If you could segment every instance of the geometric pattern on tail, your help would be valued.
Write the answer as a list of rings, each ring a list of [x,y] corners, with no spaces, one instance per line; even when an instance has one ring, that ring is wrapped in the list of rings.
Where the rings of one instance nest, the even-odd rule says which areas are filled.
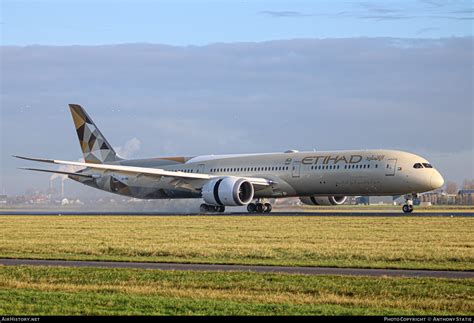
[[[76,104],[69,104],[69,105],[81,148],[86,163],[90,163],[99,164],[112,162],[120,160],[116,153],[89,116],[81,106]]]

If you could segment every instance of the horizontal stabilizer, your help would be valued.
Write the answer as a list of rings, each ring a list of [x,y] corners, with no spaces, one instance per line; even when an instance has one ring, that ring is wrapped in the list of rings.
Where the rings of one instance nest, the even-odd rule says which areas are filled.
[[[27,157],[20,156],[16,155],[12,155],[13,157],[26,160],[42,162],[51,163],[55,163],[54,160],[48,159],[37,158]]]
[[[90,178],[94,178],[94,176],[85,174],[70,172],[61,171],[57,170],[35,169],[37,168],[18,168],[24,170],[38,171],[43,172],[54,173],[58,174],[76,176]]]

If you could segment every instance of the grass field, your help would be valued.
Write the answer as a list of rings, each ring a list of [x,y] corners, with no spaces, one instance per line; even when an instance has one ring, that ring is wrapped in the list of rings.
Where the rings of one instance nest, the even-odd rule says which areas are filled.
[[[295,275],[250,273],[218,273],[121,269],[30,267],[24,266],[0,267],[0,315],[82,315],[86,314],[105,315],[227,315],[472,315],[474,311],[474,280],[462,280],[406,278],[381,278]]]
[[[474,219],[455,217],[317,217],[270,217],[255,216],[236,217],[202,216],[166,217],[114,216],[0,216],[0,257],[9,258],[142,261],[171,262],[255,264],[304,266],[320,266],[462,270],[474,270],[473,237]]]

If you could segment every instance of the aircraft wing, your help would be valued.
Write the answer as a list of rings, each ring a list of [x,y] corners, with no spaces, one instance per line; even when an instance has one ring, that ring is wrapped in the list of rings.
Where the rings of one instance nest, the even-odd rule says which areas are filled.
[[[162,169],[119,165],[103,164],[98,164],[78,162],[36,158],[17,156],[12,156],[14,157],[22,159],[47,163],[85,167],[95,169],[107,170],[136,175],[144,175],[162,177],[169,177],[177,179],[202,180],[207,180],[221,176],[212,175],[200,173],[188,173],[177,171],[170,171]],[[247,177],[243,177],[251,183],[255,185],[266,186],[270,185],[271,181],[263,178]],[[35,168],[30,170],[36,170]]]

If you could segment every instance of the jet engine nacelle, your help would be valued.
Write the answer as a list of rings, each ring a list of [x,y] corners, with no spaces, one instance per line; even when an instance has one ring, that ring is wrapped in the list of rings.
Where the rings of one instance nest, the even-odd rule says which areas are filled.
[[[322,197],[318,196],[309,196],[307,197],[300,197],[300,199],[304,204],[311,205],[340,205],[344,204],[348,197],[344,196],[326,196]]]
[[[228,206],[240,206],[248,204],[252,201],[254,194],[254,188],[252,184],[243,178],[231,177],[223,177],[214,179],[205,184],[202,188],[202,197],[206,203],[217,206],[221,205]]]

